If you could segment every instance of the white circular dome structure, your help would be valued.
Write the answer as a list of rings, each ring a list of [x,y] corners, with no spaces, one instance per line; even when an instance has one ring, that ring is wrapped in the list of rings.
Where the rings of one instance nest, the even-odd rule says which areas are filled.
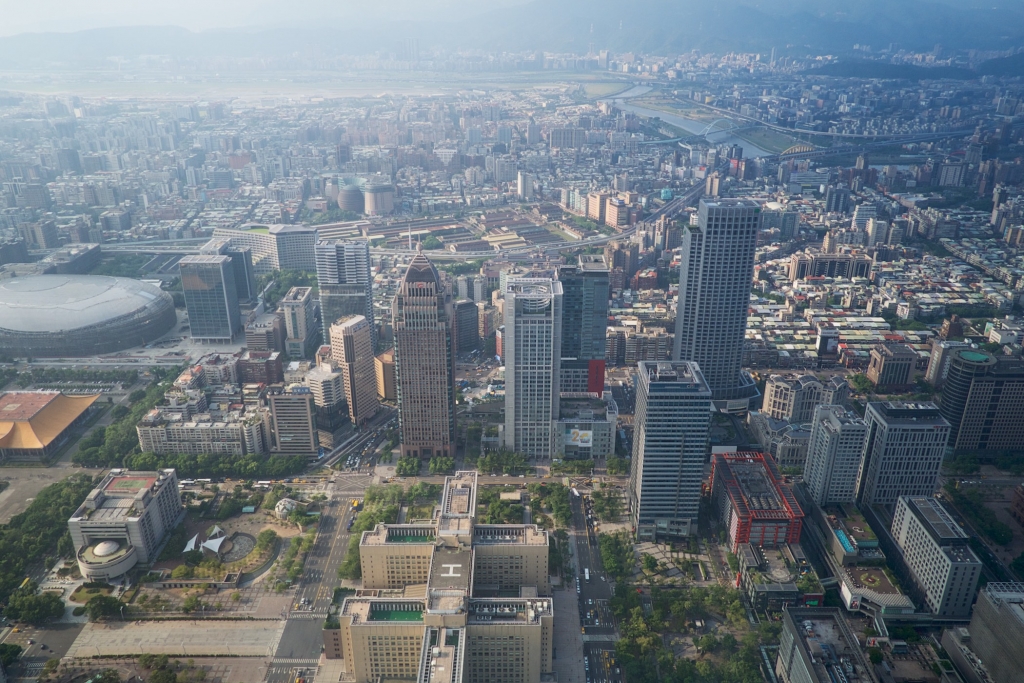
[[[146,344],[164,335],[177,323],[172,297],[158,287],[129,278],[80,275],[40,275],[0,281],[0,352],[13,356],[53,357],[58,356],[80,357],[109,353]]]
[[[107,557],[114,554],[119,550],[120,546],[118,542],[110,540],[100,542],[100,543],[95,546],[93,552],[96,557]]]

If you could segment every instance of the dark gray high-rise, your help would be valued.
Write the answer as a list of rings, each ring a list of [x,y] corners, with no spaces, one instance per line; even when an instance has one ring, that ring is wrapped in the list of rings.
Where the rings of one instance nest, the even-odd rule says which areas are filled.
[[[207,342],[230,342],[242,327],[237,293],[231,257],[223,255],[188,255],[179,260],[179,270],[193,340]]]
[[[743,199],[712,199],[700,200],[698,224],[685,227],[683,238],[673,359],[697,362],[712,392],[718,410],[745,411],[750,398],[756,394],[756,386],[750,376],[742,372],[741,360],[746,328],[760,210],[759,202]]]
[[[558,269],[558,280],[562,283],[563,305],[561,332],[561,350],[560,391],[565,392],[602,392],[604,384],[604,362],[606,350],[606,332],[608,316],[609,284],[609,271],[605,257],[601,255],[581,255],[576,265],[567,265]]]
[[[1007,451],[1019,448],[1024,439],[1024,380],[1024,362],[1020,358],[1003,356],[997,357],[989,353],[969,348],[956,348],[951,354],[947,377],[942,389],[941,413],[951,425],[949,444],[957,452]]]
[[[371,262],[368,243],[364,241],[330,240],[317,241],[314,249],[319,291],[324,339],[328,339],[330,326],[338,319],[352,315],[363,315],[371,324],[371,336],[374,350],[377,342],[377,332],[373,312]]]
[[[252,251],[250,247],[232,245],[231,240],[222,238],[215,238],[204,244],[199,253],[205,255],[221,255],[228,256],[231,260],[230,268],[235,281],[236,292],[239,302],[255,302],[259,296],[252,257]]]

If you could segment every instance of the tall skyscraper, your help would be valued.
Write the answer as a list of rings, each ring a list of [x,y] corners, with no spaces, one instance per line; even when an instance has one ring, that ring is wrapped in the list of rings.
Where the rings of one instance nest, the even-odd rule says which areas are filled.
[[[370,324],[372,342],[376,349],[377,336],[373,312],[371,262],[368,243],[364,241],[320,240],[315,245],[316,270],[320,295],[322,322],[325,340],[330,326],[337,320],[348,315],[363,315]]]
[[[865,412],[867,431],[858,483],[858,500],[865,505],[894,505],[900,496],[932,496],[937,487],[939,473],[951,427],[942,416],[938,406],[932,402],[912,403],[888,401],[868,403]]]
[[[841,186],[828,186],[826,193],[826,199],[825,203],[826,213],[846,213],[848,210],[850,193],[849,188]]]
[[[856,498],[856,486],[867,430],[867,426],[863,419],[839,405],[820,405],[814,411],[803,478],[814,501],[821,506],[839,503],[854,503]]]
[[[369,322],[361,314],[340,319],[332,324],[330,328],[331,356],[343,377],[345,397],[348,403],[350,419],[355,425],[361,425],[376,414],[379,408],[373,350]]]
[[[220,238],[215,238],[204,244],[199,253],[206,255],[225,255],[231,259],[231,270],[234,276],[237,295],[240,302],[255,302],[259,295],[256,279],[251,248],[243,246],[233,246],[230,239]]]
[[[455,455],[455,427],[454,372],[452,331],[453,310],[451,296],[445,289],[434,266],[420,252],[410,263],[393,302],[392,312],[395,341],[395,357],[402,455],[424,458]]]
[[[462,299],[454,303],[454,328],[455,354],[464,354],[477,349],[478,345],[478,313],[477,304],[468,299]]]
[[[637,388],[631,468],[628,490],[631,521],[636,528],[638,539],[651,540],[658,536],[687,536],[696,532],[704,466],[708,448],[712,401],[712,393],[697,364],[690,362],[642,361],[638,363]]]
[[[562,286],[563,302],[561,345],[560,387],[562,392],[586,392],[601,393],[604,388],[604,369],[606,350],[606,332],[608,317],[609,285],[609,271],[605,257],[601,255],[580,255],[577,265],[561,267],[558,271],[558,279]]]
[[[269,395],[274,441],[274,452],[290,455],[311,455],[317,453],[319,446],[313,394],[309,388],[301,385],[293,385],[283,389],[275,390]]]
[[[349,423],[349,419],[343,375],[336,369],[333,361],[328,359],[309,371],[305,378],[305,383],[310,389],[314,400],[316,424],[320,445],[326,448],[332,448],[336,443],[336,437],[341,437],[342,429]]]
[[[188,255],[179,260],[179,270],[187,310],[189,317],[191,339],[204,342],[230,342],[242,328],[239,305],[234,275],[231,269],[231,258],[223,255]]]
[[[743,412],[757,391],[755,383],[740,367],[746,328],[760,209],[758,202],[744,199],[701,199],[697,224],[684,228],[677,309],[674,360],[696,361],[712,391],[718,409]]]
[[[292,287],[279,302],[279,307],[285,321],[286,337],[285,345],[288,355],[292,358],[310,358],[320,340],[319,330],[315,328],[315,314],[312,296],[312,289],[308,287]]]
[[[507,281],[504,293],[504,311],[505,333],[503,347],[505,359],[505,447],[528,456],[542,458],[550,457],[553,447],[553,421],[559,418],[559,372],[561,343],[563,294],[562,283],[548,278],[512,278]]]

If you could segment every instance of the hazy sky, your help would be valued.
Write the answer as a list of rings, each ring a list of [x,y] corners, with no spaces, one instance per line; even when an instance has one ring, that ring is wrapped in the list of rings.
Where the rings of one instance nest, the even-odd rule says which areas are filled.
[[[354,21],[378,19],[402,19],[415,20],[428,17],[467,15],[498,7],[520,4],[528,0],[302,0],[295,2],[275,0],[119,0],[0,0],[0,35],[47,31],[70,31],[111,26],[138,25],[175,25],[198,31],[214,28],[318,23]]]

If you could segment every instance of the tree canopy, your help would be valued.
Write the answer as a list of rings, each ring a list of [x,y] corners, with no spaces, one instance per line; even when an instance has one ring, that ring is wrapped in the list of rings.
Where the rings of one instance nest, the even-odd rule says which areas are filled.
[[[0,603],[4,603],[25,579],[29,566],[40,562],[45,558],[73,552],[70,536],[67,532],[67,521],[93,487],[93,477],[82,474],[77,474],[42,489],[25,511],[13,517],[7,525],[0,527]]]

